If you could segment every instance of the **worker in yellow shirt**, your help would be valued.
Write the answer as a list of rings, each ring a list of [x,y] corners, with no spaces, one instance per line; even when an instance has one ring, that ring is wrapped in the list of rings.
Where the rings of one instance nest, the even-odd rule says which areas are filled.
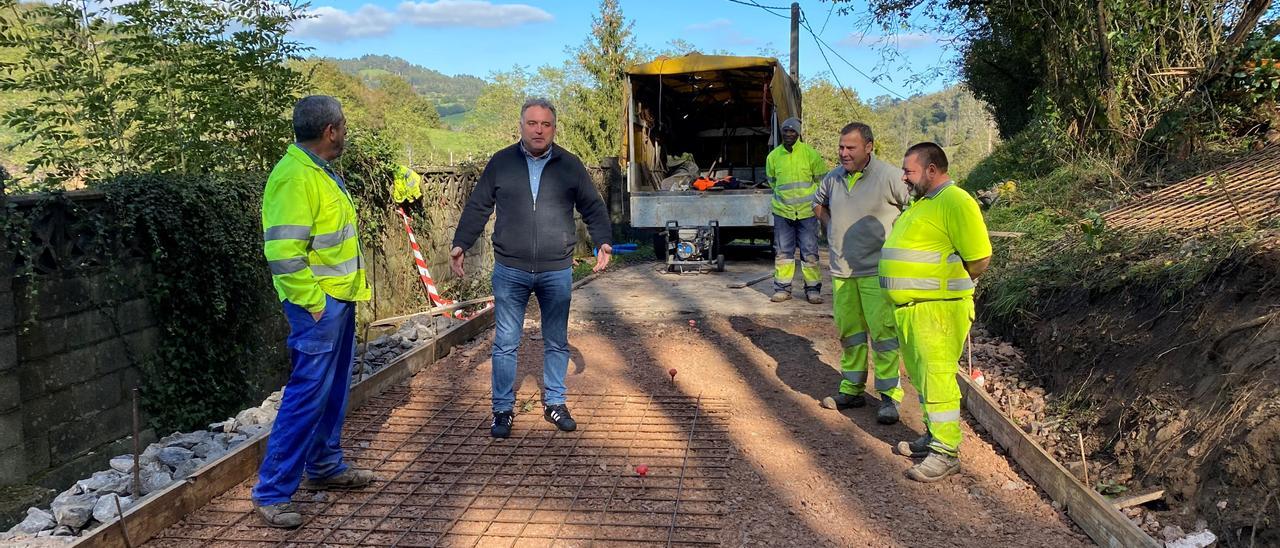
[[[769,153],[766,160],[766,174],[773,191],[771,207],[774,220],[775,271],[773,302],[782,302],[791,298],[791,285],[795,272],[795,251],[799,246],[806,297],[809,303],[822,304],[818,244],[819,223],[811,206],[819,182],[827,173],[826,164],[813,148],[800,141],[801,122],[793,117],[785,120],[781,126],[782,144]]]
[[[947,174],[948,162],[943,149],[934,143],[918,143],[907,150],[903,163],[903,179],[916,200],[899,216],[884,244],[879,263],[880,285],[893,305],[902,355],[908,376],[920,394],[926,433],[916,441],[899,443],[895,450],[908,457],[926,457],[907,472],[911,479],[923,482],[935,482],[959,471],[959,448],[962,438],[960,419],[961,394],[956,376],[963,345],[974,317],[973,293],[976,279],[987,269],[992,251],[988,233],[977,203],[968,193],[954,184]]]

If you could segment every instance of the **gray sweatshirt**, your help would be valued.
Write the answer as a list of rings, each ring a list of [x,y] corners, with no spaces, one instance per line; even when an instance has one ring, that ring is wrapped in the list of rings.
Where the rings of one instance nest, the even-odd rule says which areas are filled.
[[[814,206],[821,205],[829,209],[831,218],[827,231],[831,276],[845,278],[877,275],[882,246],[896,218],[910,203],[909,191],[902,181],[903,170],[873,156],[861,176],[850,189],[847,181],[849,173],[840,165],[824,176],[814,197]]]

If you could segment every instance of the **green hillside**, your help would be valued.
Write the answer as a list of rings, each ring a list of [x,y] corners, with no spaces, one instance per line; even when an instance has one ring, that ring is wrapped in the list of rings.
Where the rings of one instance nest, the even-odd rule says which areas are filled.
[[[450,76],[409,62],[398,57],[383,55],[367,55],[354,59],[341,59],[319,58],[335,65],[345,73],[357,76],[368,85],[375,85],[381,75],[395,75],[409,82],[417,92],[429,100],[435,106],[442,117],[461,112],[473,108],[486,83],[483,79],[469,75]]]

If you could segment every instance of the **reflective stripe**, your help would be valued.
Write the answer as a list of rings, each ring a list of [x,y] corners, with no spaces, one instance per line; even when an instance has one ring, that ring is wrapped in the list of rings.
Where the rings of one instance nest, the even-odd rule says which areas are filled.
[[[803,197],[789,198],[779,200],[784,204],[787,205],[798,205],[802,204],[811,203],[813,200],[812,196],[801,196]]]
[[[958,278],[956,279],[949,279],[947,282],[947,289],[950,291],[958,291],[972,289],[976,288],[971,278]]]
[[[899,349],[899,342],[897,338],[894,338],[877,341],[872,341],[871,348],[877,352],[887,352]]]
[[[848,348],[860,345],[865,345],[867,342],[867,336],[865,332],[860,332],[848,336],[841,339],[842,347]]]
[[[955,422],[960,420],[960,410],[956,410],[948,411],[928,412],[929,421],[932,423]]]
[[[962,258],[957,254],[952,254],[947,257],[947,263],[963,263]]]
[[[808,182],[794,182],[775,186],[772,188],[776,191],[784,191],[788,190],[808,187],[814,185],[814,183]]]
[[[311,227],[303,225],[278,225],[268,228],[264,233],[264,241],[283,240],[301,240],[305,241],[309,239]]]
[[[925,290],[937,290],[941,288],[941,284],[938,279],[930,278],[900,278],[880,277],[880,285],[882,289],[897,290],[910,290],[914,289]]]
[[[285,275],[300,271],[307,268],[308,264],[306,258],[302,257],[297,257],[293,258],[272,261],[268,261],[269,267],[273,275]]]
[[[312,249],[323,249],[338,246],[351,237],[356,236],[356,230],[353,224],[349,223],[338,231],[326,234],[316,235],[311,239]]]
[[[842,371],[842,377],[846,380],[855,384],[864,384],[867,376],[867,371]]]
[[[882,260],[890,260],[906,262],[934,264],[939,264],[941,260],[941,254],[936,252],[925,251],[897,248],[882,248],[881,255]]]
[[[900,382],[898,377],[897,377],[883,379],[877,378],[875,382],[875,389],[880,392],[891,390],[898,387]]]
[[[361,258],[358,254],[357,256],[351,259],[335,265],[312,265],[311,268],[314,274],[318,276],[344,276],[355,272],[359,269]]]

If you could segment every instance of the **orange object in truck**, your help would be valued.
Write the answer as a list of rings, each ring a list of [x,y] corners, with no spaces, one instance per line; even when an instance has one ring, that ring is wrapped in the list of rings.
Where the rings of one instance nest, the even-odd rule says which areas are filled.
[[[692,183],[693,188],[700,191],[705,191],[715,186],[716,182],[704,177],[700,177]]]

